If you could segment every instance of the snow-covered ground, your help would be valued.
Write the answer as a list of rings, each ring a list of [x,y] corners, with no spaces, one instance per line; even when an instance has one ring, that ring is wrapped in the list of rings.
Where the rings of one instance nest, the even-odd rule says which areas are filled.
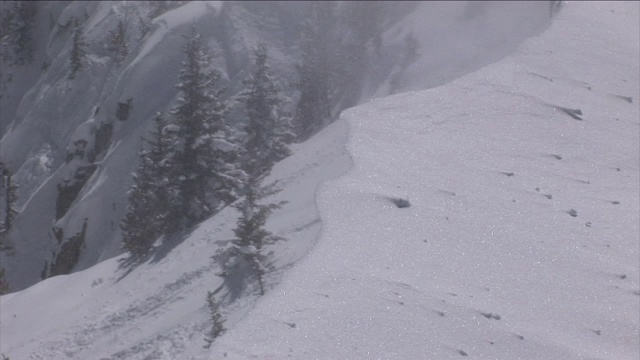
[[[210,258],[217,248],[216,241],[230,239],[237,214],[230,209],[202,224],[191,236],[165,254],[129,271],[118,256],[78,273],[50,278],[22,291],[0,297],[0,351],[12,359],[455,359],[637,359],[640,354],[639,216],[640,210],[640,84],[639,35],[640,5],[636,2],[569,2],[546,33],[525,42],[514,55],[439,88],[387,97],[343,112],[342,118],[296,149],[295,154],[275,167],[272,178],[282,180],[285,190],[276,197],[291,201],[271,218],[269,229],[290,239],[276,248],[278,271],[268,279],[273,285],[263,298],[248,297],[222,307],[229,329],[208,351],[202,348],[208,324],[205,294],[219,286],[218,267]],[[409,207],[398,208],[391,199],[408,199]]]
[[[264,297],[242,321],[215,344],[210,359],[308,359],[439,359],[467,357],[477,359],[637,359],[639,354],[639,148],[638,3],[569,3],[547,33],[526,42],[513,56],[439,88],[380,99],[347,111],[342,117],[351,126],[347,147],[355,165],[347,175],[324,184],[318,198],[323,226],[322,236],[308,258],[289,271],[280,286]],[[553,105],[581,109],[583,120],[576,120]],[[390,198],[407,198],[412,206],[399,209]],[[617,96],[632,96],[632,104]]]

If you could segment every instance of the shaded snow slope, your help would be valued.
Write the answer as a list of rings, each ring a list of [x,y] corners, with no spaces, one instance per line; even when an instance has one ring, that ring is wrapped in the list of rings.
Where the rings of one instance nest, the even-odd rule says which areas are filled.
[[[125,256],[110,259],[88,269],[69,275],[53,277],[26,289],[0,298],[1,319],[0,324],[0,351],[12,359],[41,359],[45,360],[80,359],[184,359],[203,354],[204,337],[210,326],[206,306],[206,293],[220,287],[221,278],[215,275],[221,269],[211,258],[217,248],[217,241],[231,239],[237,216],[235,209],[228,208],[217,216],[203,223],[183,242],[174,248],[171,244],[160,245],[160,256],[132,269],[121,265]],[[277,271],[268,277],[267,284],[278,282],[282,271],[309,252],[320,228],[314,193],[320,182],[340,175],[349,169],[350,160],[344,148],[347,130],[344,121],[338,121],[304,144],[294,148],[294,154],[275,166],[270,180],[278,179],[286,188],[274,197],[273,201],[288,200],[287,204],[275,212],[266,225],[274,234],[285,237],[287,241],[273,246],[279,257],[274,260]],[[255,300],[250,295],[224,308],[229,327],[239,320]]]
[[[350,125],[351,133],[347,145],[355,167],[343,177],[325,183],[318,194],[324,231],[312,253],[287,273],[280,285],[261,299],[245,318],[215,343],[209,359],[592,359],[633,360],[640,356],[639,331],[639,155],[639,4],[635,2],[570,2],[547,32],[524,43],[515,55],[439,88],[384,98],[346,111],[342,116]],[[398,208],[392,198],[408,199],[410,207]]]

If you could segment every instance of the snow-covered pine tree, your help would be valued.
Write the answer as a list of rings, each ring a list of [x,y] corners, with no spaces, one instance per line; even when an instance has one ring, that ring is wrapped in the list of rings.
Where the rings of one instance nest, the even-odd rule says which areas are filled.
[[[230,285],[238,289],[245,289],[247,277],[255,277],[261,296],[265,293],[264,276],[272,269],[269,263],[270,254],[266,252],[265,246],[284,239],[274,235],[265,229],[265,224],[272,211],[280,207],[283,203],[260,204],[259,201],[280,191],[275,184],[263,186],[262,182],[270,172],[274,164],[290,154],[288,143],[292,138],[289,119],[281,115],[280,106],[281,98],[274,78],[267,63],[267,53],[265,45],[261,45],[256,52],[256,61],[252,76],[245,81],[246,87],[241,96],[246,106],[247,118],[245,133],[243,169],[247,177],[243,185],[242,194],[244,198],[234,205],[241,213],[234,231],[235,237],[231,242],[231,246],[223,257],[223,275]]]
[[[247,174],[258,176],[269,171],[275,163],[290,155],[289,145],[295,136],[291,130],[291,119],[283,115],[282,106],[283,98],[278,88],[277,81],[273,75],[267,61],[267,47],[262,43],[255,52],[256,60],[251,77],[244,81],[245,88],[242,92],[240,97],[244,103],[247,116],[247,122],[244,129],[246,134],[244,142],[244,169]]]
[[[304,141],[323,127],[331,120],[330,84],[333,47],[331,32],[334,22],[334,4],[330,2],[310,2],[306,19],[303,24],[301,35],[302,62],[298,67],[299,80],[298,85],[300,95],[294,119],[296,133],[299,141]]]
[[[222,316],[220,312],[220,304],[215,298],[215,294],[211,292],[208,292],[207,297],[207,303],[212,324],[212,328],[211,329],[205,338],[206,343],[205,348],[208,349],[215,340],[218,337],[223,334],[226,330],[224,326],[225,320]]]
[[[168,176],[173,148],[174,138],[167,129],[167,123],[159,112],[154,119],[154,130],[151,134],[151,140],[143,139],[149,149],[144,149],[139,152],[140,163],[133,176],[134,182],[129,192],[129,198],[128,211],[121,223],[123,238],[123,247],[134,256],[143,256],[150,250],[154,242],[160,235],[174,233],[177,229],[176,216],[172,213],[171,198],[176,196],[175,185],[169,182]]]
[[[152,165],[148,156],[148,151],[142,149],[139,153],[140,163],[133,175],[133,184],[128,193],[128,201],[127,212],[120,224],[123,238],[123,248],[136,257],[144,256],[150,249],[159,232],[152,220],[156,210],[153,189],[153,181],[150,175],[150,169]]]
[[[224,121],[228,111],[226,103],[221,99],[222,89],[216,88],[221,75],[218,71],[210,69],[210,58],[194,27],[189,35],[185,37],[186,43],[182,49],[187,59],[182,64],[177,87],[180,92],[179,105],[172,109],[176,124],[178,137],[177,150],[172,176],[178,180],[180,197],[182,204],[182,213],[185,221],[184,226],[189,227],[207,218],[234,200],[240,174],[235,164],[237,147],[228,139],[229,129]]]
[[[72,38],[72,45],[70,57],[70,72],[68,76],[70,80],[75,78],[76,73],[82,69],[83,63],[87,55],[86,52],[86,47],[87,45],[83,33],[83,27],[81,26],[76,18],[74,18],[74,30]]]
[[[108,39],[107,45],[107,49],[113,53],[115,63],[118,65],[124,60],[129,53],[129,42],[127,36],[125,23],[121,20],[120,20],[117,27],[114,31],[110,31],[110,35]]]

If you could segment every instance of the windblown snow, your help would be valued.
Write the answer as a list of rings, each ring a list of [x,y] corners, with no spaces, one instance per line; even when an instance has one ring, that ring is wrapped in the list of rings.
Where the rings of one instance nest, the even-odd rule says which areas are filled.
[[[203,338],[210,326],[204,295],[219,286],[218,265],[211,260],[219,240],[229,239],[238,214],[230,208],[202,224],[182,242],[141,266],[128,268],[124,254],[70,275],[53,277],[21,291],[1,297],[0,351],[11,359],[587,359],[630,360],[640,356],[640,48],[640,4],[636,2],[568,2],[547,31],[524,42],[513,55],[443,86],[377,99],[343,112],[340,119],[306,142],[295,147],[293,155],[276,165],[270,180],[279,180],[285,187],[275,200],[289,200],[288,204],[274,213],[268,224],[271,231],[288,239],[274,248],[278,270],[269,277],[270,288],[264,297],[248,296],[221,307],[229,330],[205,350]]]

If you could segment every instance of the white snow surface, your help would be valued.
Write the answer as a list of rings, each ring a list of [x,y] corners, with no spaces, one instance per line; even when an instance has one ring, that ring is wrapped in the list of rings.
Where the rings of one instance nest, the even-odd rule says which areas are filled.
[[[268,277],[268,292],[264,297],[247,296],[221,308],[229,330],[205,351],[203,338],[210,326],[204,296],[219,286],[218,267],[211,259],[219,240],[229,240],[238,214],[230,208],[202,224],[180,244],[128,272],[121,264],[125,256],[116,257],[71,275],[53,277],[19,292],[0,297],[0,352],[13,359],[503,359],[637,359],[640,354],[639,215],[640,211],[639,6],[637,2],[567,2],[552,26],[544,33],[525,42],[514,55],[439,88],[386,97],[343,112],[342,118],[305,143],[296,146],[293,155],[276,165],[270,180],[278,179],[285,189],[273,198],[290,202],[271,216],[268,228],[288,240],[274,246],[276,271]],[[581,121],[571,117],[557,106],[582,110]],[[407,199],[411,206],[399,209],[391,199]]]
[[[565,8],[549,31],[526,42],[513,56],[439,88],[383,98],[343,113],[351,128],[347,147],[355,166],[343,177],[325,183],[317,195],[324,230],[311,255],[289,271],[280,285],[259,301],[249,314],[214,345],[210,359],[525,359],[637,359],[639,354],[638,223],[639,204],[638,3],[571,3]],[[547,104],[582,109],[583,121],[577,120]],[[411,207],[397,208],[389,198],[407,198]],[[613,95],[633,96],[632,104]]]

